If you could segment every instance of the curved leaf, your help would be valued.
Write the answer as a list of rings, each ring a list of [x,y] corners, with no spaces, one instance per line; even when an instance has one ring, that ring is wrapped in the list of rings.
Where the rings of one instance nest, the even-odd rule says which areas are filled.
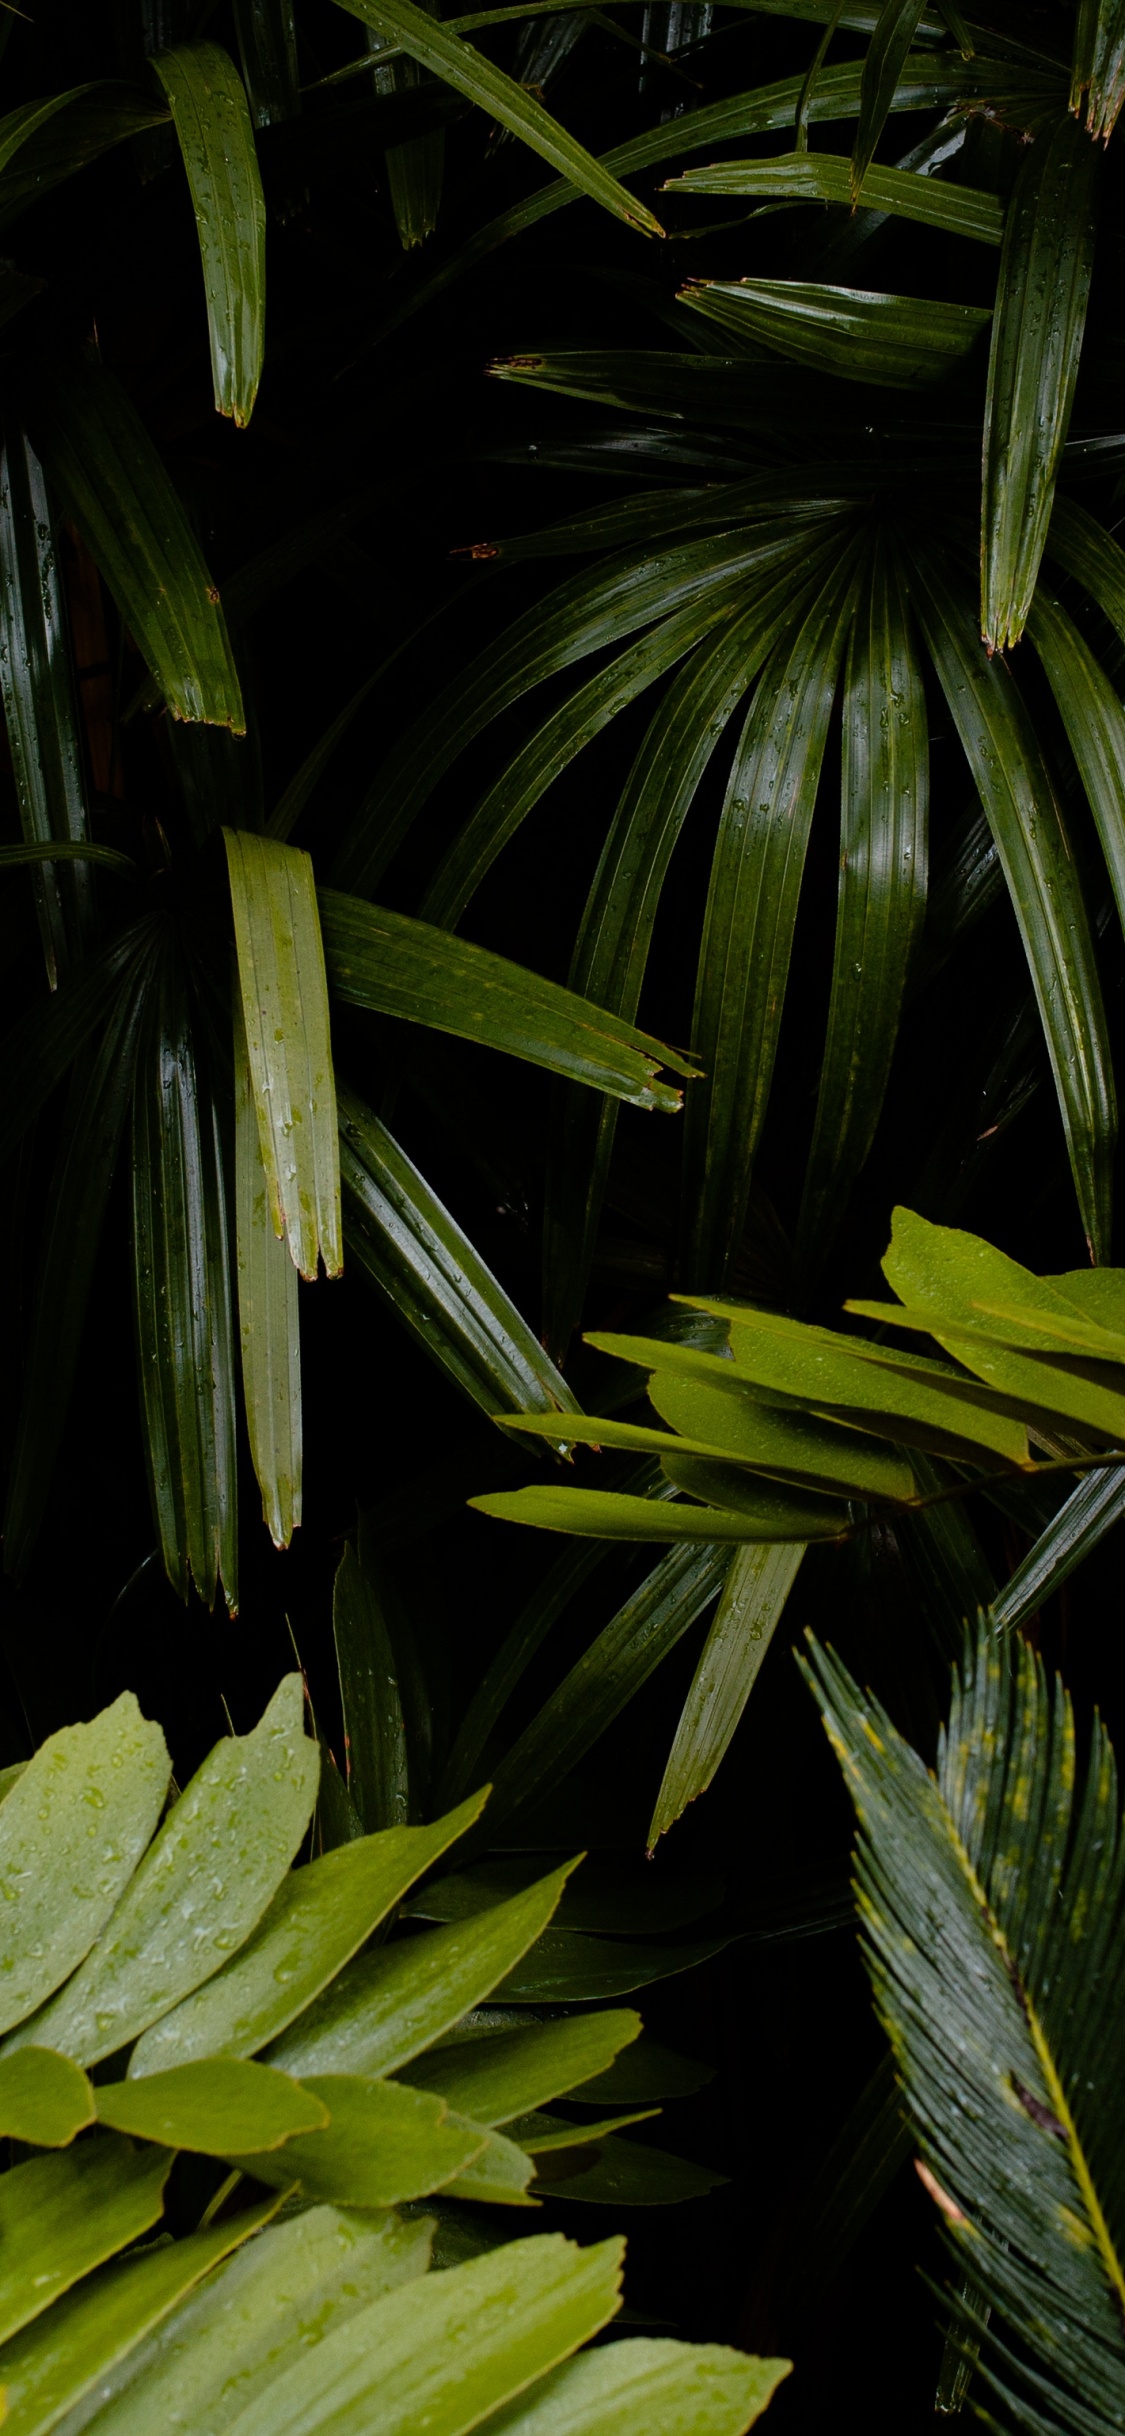
[[[265,335],[266,213],[246,92],[227,51],[212,41],[194,41],[156,52],[150,64],[167,97],[191,192],[202,256],[216,412],[232,417],[239,428],[249,423],[261,375]]]

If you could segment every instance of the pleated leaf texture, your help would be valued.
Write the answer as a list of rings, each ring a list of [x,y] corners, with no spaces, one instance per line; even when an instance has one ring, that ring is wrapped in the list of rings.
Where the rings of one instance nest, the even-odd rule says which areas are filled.
[[[1122,2092],[1125,2061],[1125,1851],[1114,1753],[1096,1716],[1079,1768],[1071,1701],[1019,1637],[1002,1643],[983,1625],[968,1641],[933,1773],[832,1653],[812,1644],[809,1674],[859,1818],[856,1875],[865,1956],[953,2261],[962,2279],[952,2329],[968,2355],[978,2345],[983,2408],[1009,2425],[1093,2436],[1125,2422],[1125,2197]]]

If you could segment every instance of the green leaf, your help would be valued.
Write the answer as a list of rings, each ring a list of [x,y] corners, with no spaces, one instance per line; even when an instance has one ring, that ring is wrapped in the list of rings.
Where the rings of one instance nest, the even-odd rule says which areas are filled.
[[[854,1181],[871,1149],[888,1084],[905,990],[922,929],[927,899],[929,778],[926,699],[897,562],[883,540],[877,536],[850,637],[844,686],[839,893],[827,1034],[797,1235],[797,1257],[808,1279],[820,1273]]]
[[[228,2152],[228,2162],[276,2188],[287,2188],[297,2178],[306,2197],[366,2208],[390,2206],[418,2198],[451,2181],[485,2148],[488,2136],[485,2128],[449,2118],[443,2100],[383,2080],[344,2074],[329,2074],[304,2081],[304,2095],[322,2104],[326,2128],[298,2134],[277,2151]]]
[[[492,2130],[483,2147],[463,2171],[444,2187],[446,2196],[475,2203],[533,2206],[537,2203],[528,2196],[528,2186],[535,2173],[534,2160],[510,2138]],[[483,2126],[470,2124],[465,2117],[451,2115],[449,2119],[470,2129],[483,2130]]]
[[[96,2386],[100,2399],[122,2360],[127,2360],[218,2262],[237,2249],[270,2218],[278,2202],[271,2199],[224,2222],[220,2227],[163,2245],[157,2244],[148,2256],[122,2261],[100,2269],[0,2351],[0,2383],[6,2395],[8,2436],[44,2436]]]
[[[1085,125],[1090,135],[1107,141],[1113,131],[1125,97],[1125,20],[1119,0],[1079,0],[1076,19],[1070,107],[1077,114],[1086,97]]]
[[[1063,819],[1028,713],[1002,658],[984,659],[975,643],[968,600],[933,552],[926,551],[911,596],[997,845],[1028,962],[1059,1099],[1079,1207],[1093,1258],[1104,1258],[1109,1238],[1112,1154],[1116,1131],[1116,1106],[1105,1018],[1091,932]]]
[[[445,149],[443,128],[409,142],[388,147],[385,156],[389,195],[401,244],[406,251],[423,244],[436,228],[441,199]],[[367,27],[367,48],[376,61],[371,74],[375,92],[382,95],[414,89],[421,80],[414,60],[397,56],[380,65],[380,54],[387,50],[397,51],[398,45]],[[441,16],[434,0],[418,0],[426,16]],[[459,24],[446,30],[460,34],[466,29]]]
[[[1009,208],[999,274],[989,368],[984,441],[981,626],[989,652],[1017,643],[1025,629],[1049,527],[1057,472],[1068,429],[1082,345],[1093,258],[1098,161],[1094,147],[1067,112],[1037,137],[1022,165]]]
[[[188,180],[199,236],[206,297],[216,411],[244,427],[250,419],[261,375],[265,338],[266,212],[245,88],[226,50],[212,41],[194,41],[156,52],[150,64],[167,97]]]
[[[123,1693],[90,1723],[63,1728],[44,1742],[6,1794],[0,1809],[0,1882],[4,1890],[7,1927],[0,1981],[0,2031],[31,2014],[77,1968],[110,1918],[148,1844],[163,1806],[171,1766],[160,1726],[143,1718],[133,1694]]]
[[[621,2129],[642,2121],[654,2119],[661,2111],[658,2107],[638,2112],[634,2110],[597,2122],[581,2123],[545,2112],[537,2111],[513,2122],[510,2127],[511,2134],[533,2158],[538,2158],[559,2150],[574,2151],[577,2145],[588,2147]]]
[[[611,2135],[601,2141],[592,2159],[579,2148],[549,2158],[544,2172],[536,2178],[536,2194],[601,2205],[638,2206],[676,2204],[701,2197],[727,2181],[728,2177],[648,2145]]]
[[[538,2023],[473,2039],[464,2038],[414,2059],[409,2068],[410,2085],[436,2091],[455,2110],[488,2125],[507,2123],[566,2094],[578,2084],[608,2070],[617,2054],[640,2034],[641,2017],[630,2008]]]
[[[319,903],[331,987],[346,1001],[501,1049],[640,1107],[679,1110],[682,1091],[656,1078],[662,1064],[687,1077],[696,1071],[689,1060],[573,992],[495,954],[413,918],[331,890],[321,890]]]
[[[204,2060],[181,2063],[140,2080],[117,2081],[96,2091],[98,2120],[114,2129],[171,2147],[221,2154],[235,2147],[248,2151],[276,2150],[293,2135],[323,2128],[330,2120],[327,2107],[292,2078],[267,2066],[217,2055]]]
[[[740,2436],[757,2419],[792,2366],[787,2360],[754,2358],[719,2345],[688,2345],[668,2339],[627,2338],[586,2353],[550,2373],[530,2393],[488,2422],[488,2436],[562,2436],[635,2436]]]
[[[315,1278],[320,1256],[329,1277],[338,1275],[342,1267],[337,1120],[324,957],[311,862],[306,854],[277,840],[223,830],[230,879],[243,1019],[274,1232],[285,1237],[294,1264],[305,1278]]]
[[[135,1318],[150,1495],[168,1579],[184,1600],[191,1580],[205,1603],[213,1608],[219,1581],[232,1614],[237,1610],[237,1477],[233,1327],[231,1314],[226,1195],[218,1112],[197,1063],[184,974],[171,942],[162,962],[139,1049],[133,1098],[132,1201]]]
[[[401,1688],[385,1595],[370,1560],[370,1550],[346,1542],[333,1585],[333,1629],[344,1725],[348,1792],[366,1831],[403,1829],[410,1807],[408,1749]]]
[[[812,371],[905,390],[940,381],[968,356],[992,318],[988,308],[828,284],[758,278],[735,282],[693,281],[679,293],[678,301],[700,312],[741,341],[756,339]]]
[[[248,1735],[221,1740],[181,1795],[117,1905],[107,1930],[68,1985],[9,2044],[49,2044],[89,2065],[131,2041],[213,1974],[249,1938],[285,1875],[311,1818],[318,1774],[318,1748],[302,1731],[302,1679],[296,1673],[284,1678],[257,1727]]]
[[[1003,212],[994,194],[909,171],[880,167],[867,169],[854,201],[862,208],[909,219],[997,247],[1003,239]],[[726,162],[688,171],[666,182],[665,191],[758,196],[770,200],[781,197],[840,205],[853,203],[851,162],[844,156],[818,152],[794,153],[766,159]]]
[[[570,1931],[547,1929],[520,1963],[511,1970],[495,1992],[499,2002],[561,2004],[583,2003],[621,1995],[695,1967],[724,1949],[730,1939],[721,1937],[687,1943],[644,1944],[640,1941],[591,1937]]]
[[[522,1893],[480,1915],[370,1953],[350,1965],[269,2052],[268,2061],[300,2076],[335,2073],[383,2074],[405,2070],[433,2042],[450,2031],[473,2006],[481,2003],[543,1933],[574,1862],[569,1862]]]
[[[888,116],[894,104],[897,87],[925,9],[925,0],[883,0],[863,63],[859,102],[859,120],[851,165],[850,200],[854,208],[861,200],[867,173]]]
[[[727,1383],[726,1372],[733,1365],[712,1366],[705,1376],[657,1369],[648,1382],[648,1397],[662,1417],[687,1436],[695,1430],[710,1437],[725,1456],[795,1486],[833,1490],[865,1498],[909,1499],[915,1492],[914,1466],[899,1452],[825,1420],[767,1403],[736,1378]]]
[[[50,2307],[69,2287],[125,2245],[136,2240],[160,2219],[171,2160],[166,2150],[133,2150],[130,2143],[113,2135],[97,2135],[60,2154],[34,2159],[0,2176],[0,2342],[4,2342]]]
[[[160,935],[154,930],[132,940],[99,1047],[85,1052],[75,1067],[57,1148],[42,1231],[18,1434],[9,1476],[4,1535],[6,1568],[19,1580],[27,1568],[36,1541],[67,1412],[103,1220],[118,1149],[133,1090],[135,1065],[143,1036]],[[39,1034],[31,1078],[33,1099],[55,1078],[52,1070],[100,1008],[110,977],[104,967],[96,977],[79,976],[72,993],[63,987]]]
[[[817,1508],[812,1499],[787,1498],[764,1490],[756,1497],[754,1513],[737,1513],[714,1506],[657,1503],[611,1491],[545,1486],[492,1494],[469,1500],[470,1505],[492,1517],[539,1529],[642,1543],[715,1543],[839,1537],[847,1521],[830,1518],[826,1507]]]
[[[745,1546],[736,1552],[678,1724],[646,1838],[650,1851],[688,1807],[710,1785],[735,1733],[804,1555],[801,1545],[784,1544],[772,1546]]]
[[[568,2103],[599,2106],[607,2104],[643,2104],[655,2099],[678,2098],[693,2094],[714,2077],[712,2068],[682,2057],[645,2033],[636,2045],[624,2050],[610,2068],[568,2093]]]
[[[0,1057],[0,1157],[9,1158],[39,1110],[64,1078],[73,1060],[120,996],[122,980],[144,956],[150,960],[160,918],[148,915],[118,931],[103,947],[87,957],[47,1000],[34,1002],[6,1035]]]
[[[242,73],[255,129],[284,123],[300,115],[301,101],[296,35],[292,0],[234,0],[234,16]]]
[[[1125,553],[1117,541],[1078,501],[1055,494],[1046,543],[1046,554],[1087,589],[1121,640],[1125,642]]]
[[[235,1095],[235,1198],[238,1310],[244,1402],[254,1471],[262,1494],[263,1518],[277,1548],[287,1547],[302,1518],[303,1430],[297,1273],[283,1238],[279,1238],[272,1223],[270,1177],[263,1160],[240,994],[233,994]]]
[[[147,2031],[134,2048],[129,2067],[131,2080],[198,2056],[249,2056],[284,2031],[334,1979],[410,1887],[476,1820],[486,1798],[481,1792],[429,1827],[402,1827],[358,1838],[287,1874],[251,1938],[217,1974]]]
[[[522,1316],[466,1236],[389,1131],[358,1096],[345,1086],[340,1091],[340,1152],[347,1241],[353,1256],[430,1358],[482,1409],[494,1415],[498,1403],[516,1411],[574,1412],[575,1398]]]
[[[79,2132],[95,2120],[94,2094],[85,2074],[67,2058],[47,2050],[31,2047],[0,2059],[0,2135],[39,2147],[67,2147]]]
[[[0,690],[25,843],[42,847],[53,839],[88,848],[87,805],[68,644],[50,511],[41,467],[21,426],[9,421],[0,458]],[[50,986],[80,956],[90,937],[93,912],[91,873],[46,861],[34,880],[34,894]],[[3,860],[15,861],[22,850],[8,846]],[[93,848],[90,860],[107,850]]]
[[[422,66],[432,71],[543,157],[577,189],[647,236],[661,236],[664,232],[651,213],[619,184],[618,180],[556,122],[531,92],[511,79],[482,54],[407,0],[340,0],[349,13],[395,43]]]
[[[1081,1480],[998,1593],[990,1601],[989,1612],[994,1625],[1008,1629],[1024,1624],[1066,1580],[1125,1514],[1125,1467],[1118,1465],[1088,1475]]]
[[[983,1624],[955,1679],[952,1711],[933,1776],[873,1699],[863,1697],[837,1660],[814,1646],[811,1677],[860,1818],[859,1870],[869,1971],[929,2172],[942,2196],[946,2244],[979,2297],[961,2312],[961,2331],[979,2340],[987,2385],[1016,2424],[1110,2427],[1125,2405],[1124,2270],[1119,2249],[1121,1957],[1117,1936],[1125,1871],[1116,1771],[1102,1727],[1095,1721],[1083,1789],[1076,1790],[1074,1718],[1064,1694],[1051,1696],[1041,1661],[1017,1638],[1001,1651]]]
[[[22,105],[0,121],[0,222],[8,221],[108,149],[167,121],[167,112],[152,96],[126,84],[101,80]]]
[[[657,1934],[683,1927],[714,1911],[725,1897],[725,1880],[712,1872],[652,1870],[647,1862],[594,1860],[587,1856],[578,1875],[566,1883],[553,1924],[560,1928],[612,1934]],[[538,1870],[538,1855],[531,1851],[499,1852],[446,1875],[430,1879],[410,1896],[403,1908],[405,1917],[439,1920],[461,1919],[486,1909],[532,1881]]]
[[[223,2431],[266,2390],[281,2386],[294,2362],[382,2295],[426,2272],[431,2230],[426,2220],[407,2223],[387,2214],[343,2215],[326,2206],[308,2209],[269,2229],[216,2269],[150,2336],[99,2377],[99,2406],[91,2423],[100,2436],[149,2436],[154,2429],[176,2426]],[[122,2302],[129,2300],[126,2279],[154,2273],[157,2261],[110,2271],[122,2280]],[[183,2257],[195,2244],[179,2241],[162,2259]],[[248,2221],[244,2215],[223,2229],[230,2235]],[[35,2422],[18,2435],[42,2436]]]
[[[1046,585],[1039,584],[1025,625],[1052,688],[1096,825],[1120,919],[1125,923],[1125,715],[1116,689],[1076,625]]]
[[[697,976],[693,1034],[706,1078],[690,1096],[685,1147],[685,1212],[688,1282],[719,1280],[726,1274],[741,1236],[755,1156],[770,1093],[808,839],[841,660],[855,604],[858,574],[855,545],[843,549],[794,631],[783,633],[758,685],[731,766],[712,869]]]
[[[76,523],[175,717],[246,729],[239,683],[219,599],[180,500],[144,426],[124,390],[94,357],[85,355],[42,367],[30,416],[31,435],[62,511]]]

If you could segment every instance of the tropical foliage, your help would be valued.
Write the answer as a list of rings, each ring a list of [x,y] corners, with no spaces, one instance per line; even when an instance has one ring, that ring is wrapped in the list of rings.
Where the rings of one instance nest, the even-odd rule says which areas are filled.
[[[551,0],[448,16],[427,0],[124,0],[112,11],[0,12],[0,598],[3,1217],[8,1328],[0,1830],[10,1934],[0,1953],[0,2278],[14,2276],[1,2371],[14,2427],[573,2430],[739,2436],[793,2358],[773,2424],[815,2429],[859,2390],[876,2427],[975,2405],[1030,2428],[1115,2427],[1121,2418],[1110,2003],[1116,1803],[1096,1701],[1116,1726],[1120,1665],[1103,1621],[1125,1491],[1125,1288],[1113,1257],[1125,869],[1120,137],[1125,25],[1117,0],[923,7],[920,0]],[[860,1902],[885,2040],[855,1979],[840,1791],[789,1650],[805,1625],[843,1652],[812,1663],[861,1810]],[[630,2335],[582,2352],[617,2305],[606,2205],[630,2225]],[[1073,1680],[1088,1789],[1071,1816],[1069,1719],[1026,1649]],[[946,2293],[932,2202],[901,2167],[918,2142],[954,2255]],[[548,2229],[519,2241],[500,2209],[532,2205]],[[963,1668],[933,1778],[949,1660]]]

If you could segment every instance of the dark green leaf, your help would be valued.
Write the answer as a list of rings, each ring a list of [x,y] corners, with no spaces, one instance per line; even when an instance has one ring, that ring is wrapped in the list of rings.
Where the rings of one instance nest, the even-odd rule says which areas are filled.
[[[992,317],[987,308],[817,283],[745,278],[737,283],[698,280],[681,291],[679,301],[699,311],[741,340],[757,339],[811,370],[853,380],[906,389],[940,380],[970,353]]]
[[[223,833],[230,884],[245,1037],[274,1232],[285,1236],[293,1263],[305,1278],[315,1278],[321,1258],[327,1277],[339,1275],[342,1262],[337,1120],[324,954],[310,857],[281,841],[226,829]]]
[[[615,1940],[549,1928],[495,1990],[499,2002],[563,2004],[601,2000],[630,1992],[694,1967],[723,1950],[731,1940],[721,1937],[687,1943],[646,1944],[637,1939]]]
[[[153,97],[125,84],[100,81],[24,105],[0,123],[0,222],[9,220],[107,150],[128,139],[167,122],[167,110]]]
[[[867,169],[855,200],[863,208],[915,220],[952,234],[999,246],[1003,236],[1003,214],[993,194],[914,172],[880,167]],[[689,171],[666,183],[666,191],[789,198],[835,204],[852,203],[852,165],[845,156],[818,152],[800,152],[768,159],[727,162]]]
[[[852,159],[850,200],[854,206],[861,200],[866,176],[887,117],[893,107],[899,80],[925,10],[925,0],[883,0],[863,64],[860,91],[859,120]]]
[[[63,607],[50,510],[41,467],[21,426],[9,422],[0,459],[0,687],[25,842],[41,846],[54,838],[87,847],[89,838],[85,787]],[[93,912],[92,875],[79,864],[69,866],[46,862],[33,884],[50,986],[89,943]],[[3,859],[15,861],[20,849],[7,847]],[[91,861],[106,851],[93,848]]]
[[[651,2146],[612,2135],[601,2140],[592,2161],[579,2148],[548,2158],[546,2170],[536,2178],[536,2193],[587,2203],[628,2207],[679,2203],[700,2197],[727,2181],[728,2177]]]
[[[243,1390],[252,1461],[262,1495],[263,1517],[276,1547],[286,1547],[302,1518],[303,1430],[297,1271],[285,1240],[275,1233],[269,1177],[264,1161],[240,996],[237,985],[233,993],[235,1097],[235,1200],[238,1313]]]
[[[393,1640],[378,1578],[351,1540],[345,1546],[336,1575],[333,1599],[333,1629],[343,1711],[348,1792],[366,1832],[405,1827],[410,1811],[409,1764],[402,1695]]]
[[[227,52],[215,42],[197,41],[158,51],[150,62],[168,100],[189,184],[201,248],[216,412],[232,417],[239,428],[249,423],[261,375],[265,338],[265,258],[266,212],[245,88]]]

